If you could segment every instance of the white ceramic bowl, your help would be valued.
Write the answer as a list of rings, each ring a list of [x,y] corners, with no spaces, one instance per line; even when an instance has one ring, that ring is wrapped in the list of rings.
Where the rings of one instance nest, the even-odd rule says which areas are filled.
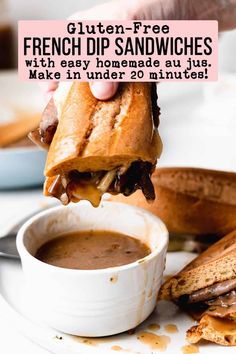
[[[87,201],[65,207],[61,206],[47,210],[33,217],[21,227],[17,237],[17,247],[21,257],[23,269],[35,305],[39,310],[47,324],[63,332],[76,335],[89,336],[104,336],[116,334],[134,328],[147,318],[154,309],[165,265],[165,258],[168,241],[168,232],[161,220],[145,210],[132,206],[111,202],[103,202],[99,208],[93,208]],[[48,240],[53,238],[59,234],[81,230],[112,230],[132,236],[145,242],[150,247],[152,252],[143,259],[123,266],[94,270],[75,270],[62,268],[50,265],[37,260],[34,256],[38,248]]]
[[[31,146],[33,147],[28,147],[10,148],[0,149],[0,189],[5,189],[22,188],[35,186],[43,184],[45,178],[43,174],[44,167],[46,159],[46,152],[41,149],[37,147]]]

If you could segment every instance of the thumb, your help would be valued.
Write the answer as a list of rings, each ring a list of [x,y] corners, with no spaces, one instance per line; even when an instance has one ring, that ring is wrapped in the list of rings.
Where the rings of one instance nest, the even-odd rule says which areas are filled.
[[[101,82],[97,81],[99,82],[90,82],[90,87],[91,91],[95,98],[99,99],[100,100],[107,100],[114,96],[118,88],[118,82]]]

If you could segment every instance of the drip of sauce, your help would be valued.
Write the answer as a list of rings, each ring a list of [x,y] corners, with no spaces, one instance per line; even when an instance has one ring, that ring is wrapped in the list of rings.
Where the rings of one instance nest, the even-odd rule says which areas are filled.
[[[141,354],[137,352],[133,352],[135,351],[129,349],[125,349],[118,345],[115,345],[111,347],[111,350],[118,351],[129,352],[127,353],[131,352],[135,354]]]
[[[137,337],[138,340],[144,344],[148,345],[151,349],[155,350],[164,351],[166,350],[168,345],[170,342],[170,337],[163,335],[156,335],[156,334],[144,331],[142,333],[141,331]]]
[[[116,274],[111,277],[110,278],[110,282],[112,283],[116,283],[118,279],[118,275]]]
[[[100,343],[97,342],[97,341],[91,338],[92,339],[88,338],[83,338],[85,339],[81,339],[81,341],[83,344],[95,346]]]
[[[114,342],[114,338],[117,338],[117,336],[101,337],[93,338],[89,337],[85,337],[75,336],[72,335],[71,337],[76,341],[83,344],[94,347],[94,346],[98,346],[103,344],[107,344],[111,342]],[[122,347],[118,345],[112,345],[110,349],[114,351],[121,351],[134,354],[142,354],[139,352],[134,351],[131,349],[125,349]],[[58,338],[61,339],[62,339],[62,337]]]
[[[186,345],[181,348],[182,349],[182,353],[185,354],[194,354],[199,352],[199,349],[197,345]]]
[[[142,321],[142,315],[144,307],[146,296],[146,290],[145,290],[142,292],[141,299],[139,305],[139,310],[138,308],[137,315],[136,326],[138,326]],[[144,274],[144,289],[146,289],[147,285],[148,279],[147,269],[146,262],[142,262],[144,263],[141,263],[142,270]],[[140,265],[140,260],[139,263]]]
[[[224,333],[224,335],[236,335],[236,322],[228,319],[218,318],[212,316],[208,316],[208,320],[210,325],[214,328],[214,330]]]
[[[111,347],[111,350],[118,351],[124,350],[121,348],[123,347],[117,346],[119,345],[115,345]]]
[[[149,325],[148,326],[147,328],[152,331],[156,331],[160,329],[160,325],[155,323],[153,323]]]
[[[172,333],[177,333],[178,331],[178,329],[176,325],[172,324],[168,324],[164,326],[164,328],[166,332],[171,334]]]
[[[96,231],[85,231],[65,234],[48,241],[40,247],[36,253],[35,257],[44,262],[55,266],[72,269],[102,269],[124,265],[134,262],[146,256],[151,252],[147,245],[146,245],[137,239],[126,235],[110,231],[94,230]],[[108,278],[111,282],[116,282],[118,277],[115,276]]]
[[[100,337],[96,338],[88,337],[72,336],[73,339],[78,342],[84,344],[92,346],[96,346],[101,344],[110,342],[114,341],[114,337],[113,336],[109,337]]]
[[[72,202],[77,202],[80,200],[89,200],[94,207],[98,207],[99,204],[101,200],[102,195],[101,193],[94,184],[78,183],[74,183],[68,186],[68,191],[71,196],[70,198]]]

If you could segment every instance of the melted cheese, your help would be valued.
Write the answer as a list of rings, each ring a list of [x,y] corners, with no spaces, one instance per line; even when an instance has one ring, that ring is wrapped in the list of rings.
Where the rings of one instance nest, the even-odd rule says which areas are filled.
[[[101,200],[102,194],[97,188],[95,185],[91,184],[76,184],[76,185],[71,192],[72,192],[71,201],[73,202],[77,202],[84,199],[90,201],[91,203],[94,207],[98,207],[99,204]]]

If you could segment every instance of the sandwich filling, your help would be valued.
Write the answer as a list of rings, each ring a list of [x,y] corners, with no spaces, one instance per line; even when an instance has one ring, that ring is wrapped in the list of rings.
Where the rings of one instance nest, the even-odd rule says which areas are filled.
[[[46,194],[57,198],[65,205],[72,201],[73,203],[83,199],[88,199],[95,206],[99,205],[102,195],[107,192],[113,194],[121,193],[128,197],[138,189],[141,189],[145,197],[149,201],[155,200],[155,193],[153,185],[150,178],[151,175],[155,166],[148,162],[137,161],[132,163],[128,168],[122,167],[109,171],[87,172],[82,173],[76,170],[71,171],[66,175],[59,175],[49,178],[46,183]]]
[[[178,300],[178,304],[186,310],[195,320],[199,321],[197,325],[191,327],[187,332],[187,338],[190,343],[197,343],[202,338],[223,345],[236,345],[236,339],[235,335],[236,331],[236,278],[213,284],[213,285],[196,291],[189,295],[183,295]]]
[[[193,315],[193,317],[199,320],[202,317],[207,314],[214,317],[224,318],[236,321],[236,278],[228,280],[222,282],[216,283],[210,286],[196,291],[189,295],[185,295],[181,296],[178,300],[178,304],[183,307]]]
[[[43,113],[42,118],[40,122],[39,128],[29,134],[29,138],[36,144],[45,149],[48,149],[52,141],[58,125],[58,116],[57,109],[54,102],[53,98],[51,98],[46,107]]]

